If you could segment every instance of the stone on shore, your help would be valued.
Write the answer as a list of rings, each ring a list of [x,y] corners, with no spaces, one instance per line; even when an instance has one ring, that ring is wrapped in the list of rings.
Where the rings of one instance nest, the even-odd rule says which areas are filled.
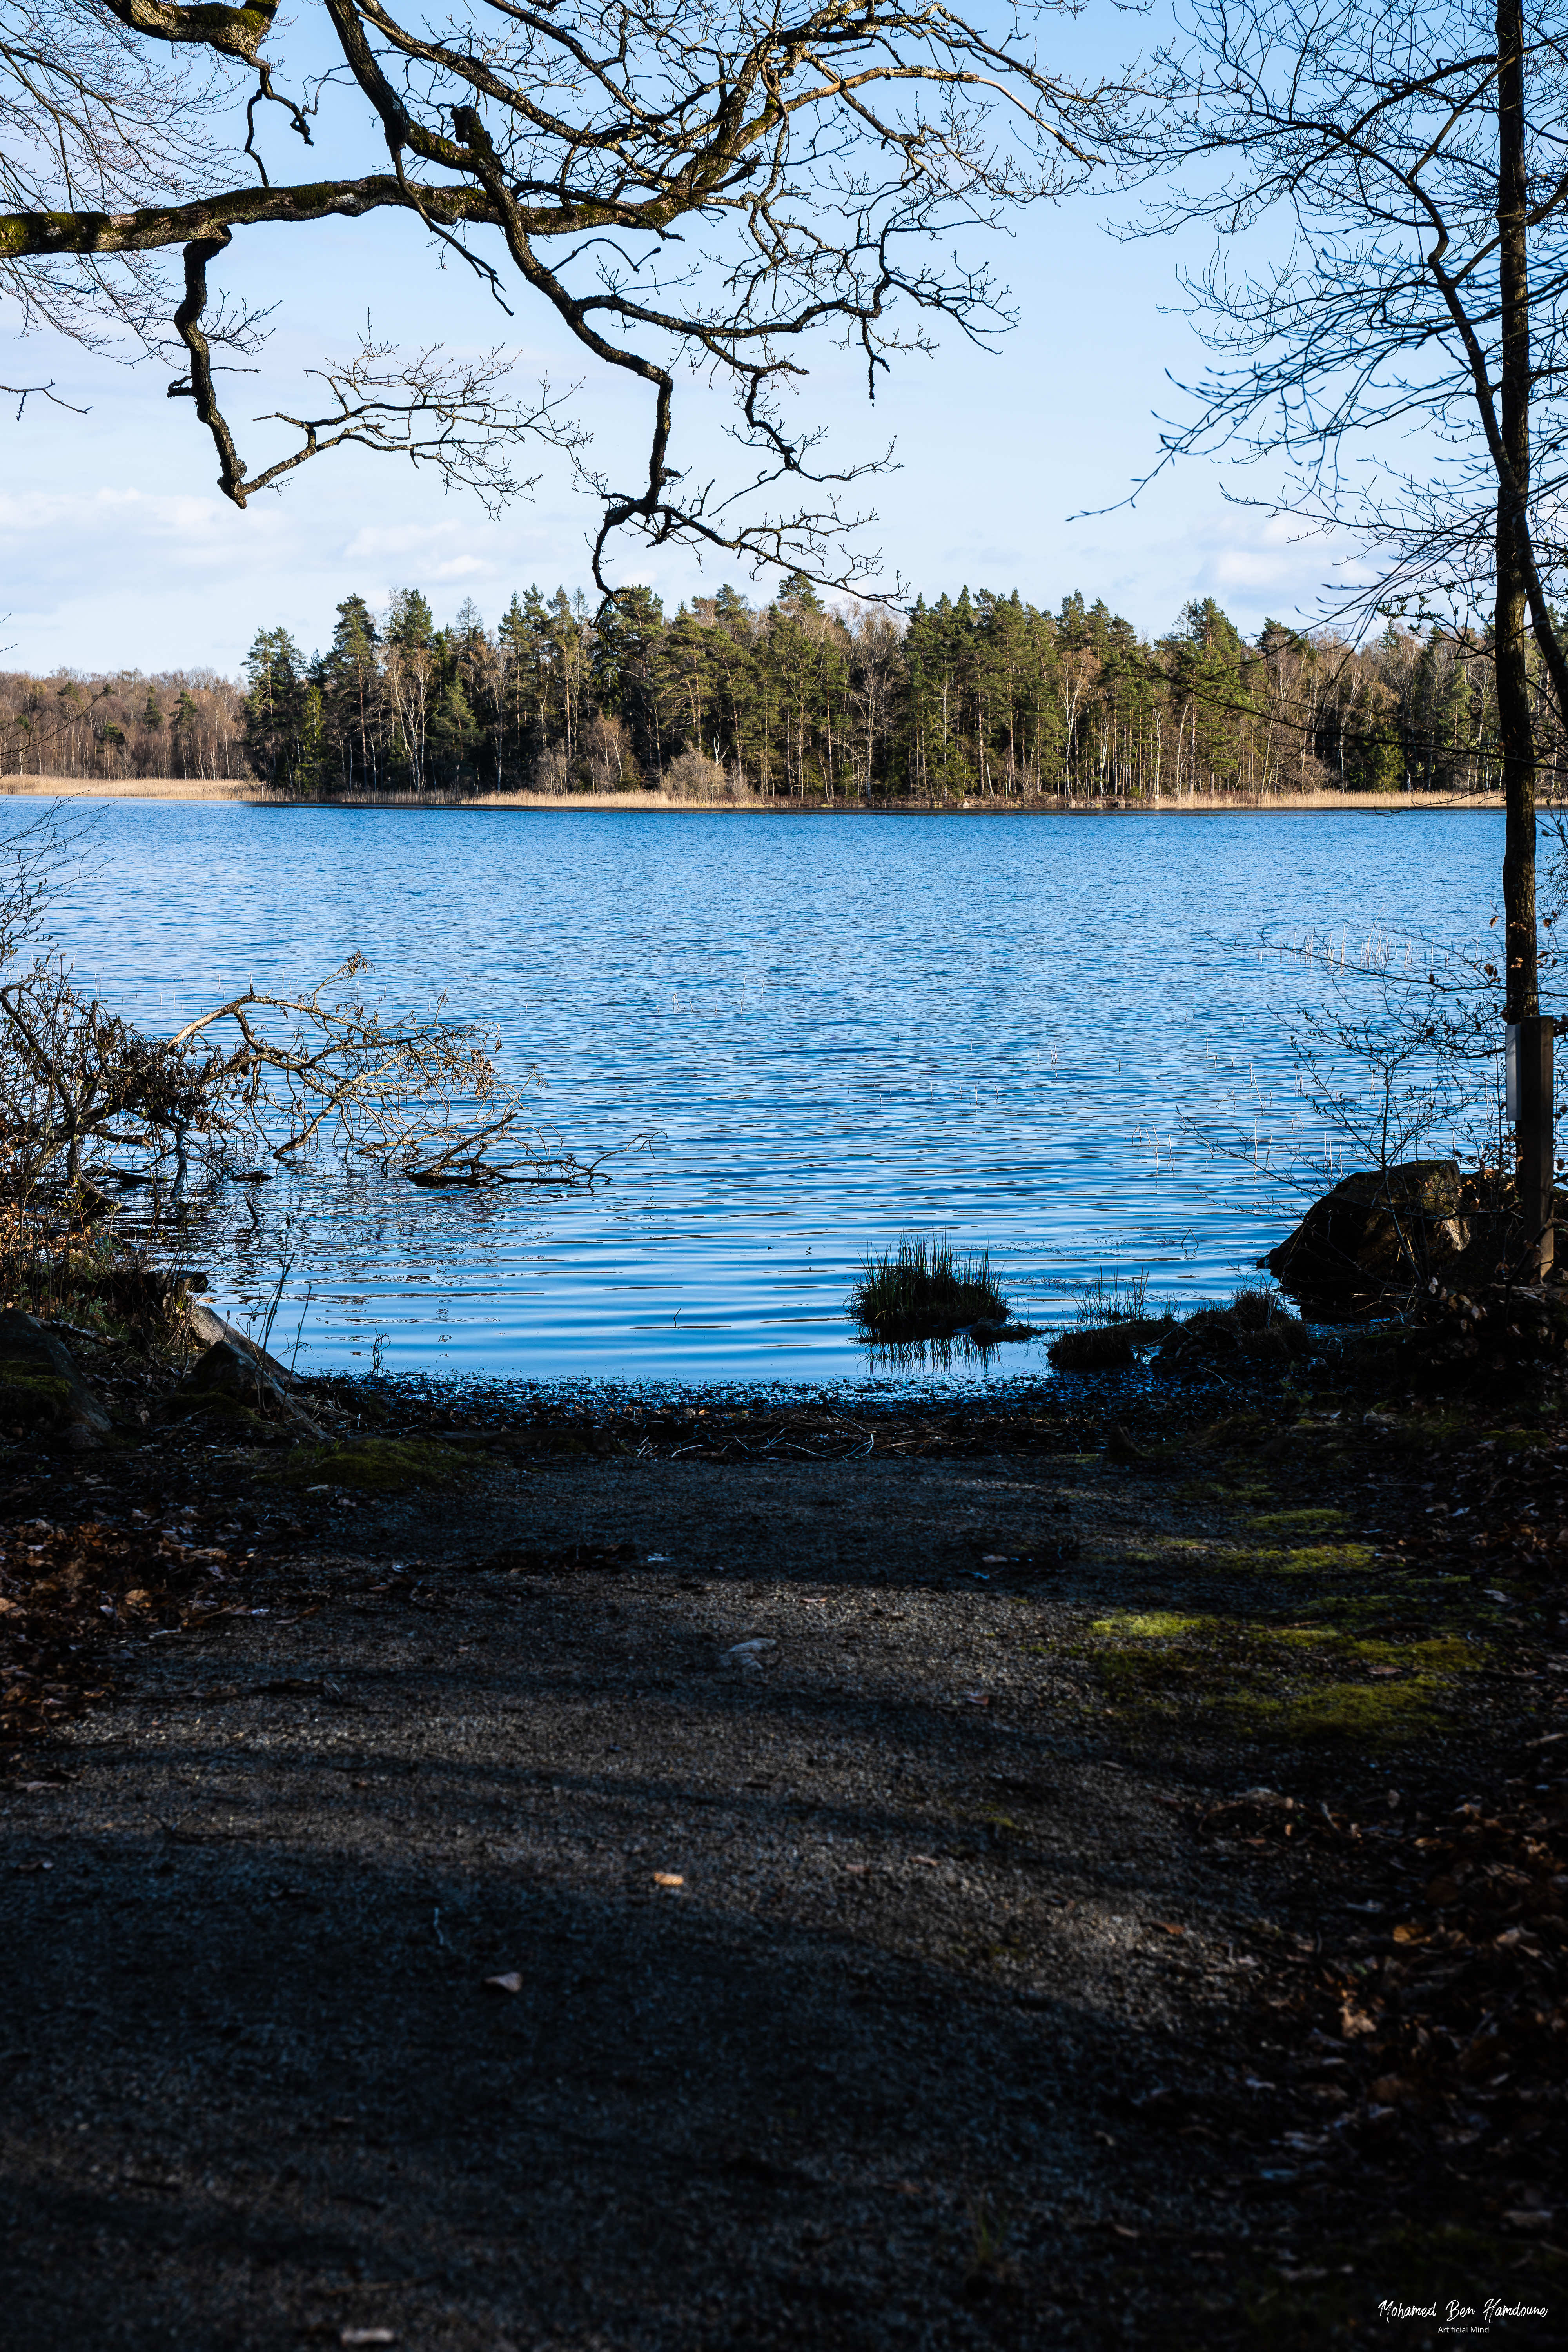
[[[264,1418],[280,1420],[300,1433],[320,1438],[323,1433],[295,1399],[289,1396],[273,1373],[281,1371],[262,1350],[239,1343],[239,1336],[215,1339],[186,1373],[182,1388],[199,1403],[237,1407]]]
[[[26,1428],[67,1431],[73,1445],[99,1444],[112,1428],[109,1412],[86,1383],[68,1348],[41,1319],[14,1307],[0,1312],[0,1419]]]
[[[1461,1171],[1454,1160],[1433,1160],[1352,1173],[1312,1205],[1292,1234],[1262,1261],[1287,1293],[1309,1309],[1344,1315],[1364,1310],[1384,1296],[1408,1293],[1458,1259],[1470,1241],[1470,1221],[1465,1212]]]

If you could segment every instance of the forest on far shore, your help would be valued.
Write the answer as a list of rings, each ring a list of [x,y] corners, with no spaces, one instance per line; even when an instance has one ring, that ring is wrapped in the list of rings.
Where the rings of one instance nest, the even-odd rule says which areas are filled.
[[[258,630],[238,682],[203,669],[110,676],[0,674],[0,773],[89,779],[252,780],[302,797],[358,793],[609,793],[651,788],[684,797],[862,804],[882,800],[1148,798],[1190,793],[1476,792],[1497,788],[1496,712],[1487,636],[1392,625],[1361,643],[1268,621],[1249,644],[1212,600],[1189,603],[1173,632],[1150,643],[1101,603],[1069,595],[1055,614],[989,591],[918,602],[906,617],[868,604],[828,608],[799,575],[761,606],[727,586],[666,616],[657,595],[637,587],[595,612],[582,594],[516,594],[493,630],[469,601],[443,626],[418,589],[400,590],[380,615],[357,593],[342,600],[330,646],[307,657],[282,627]]]

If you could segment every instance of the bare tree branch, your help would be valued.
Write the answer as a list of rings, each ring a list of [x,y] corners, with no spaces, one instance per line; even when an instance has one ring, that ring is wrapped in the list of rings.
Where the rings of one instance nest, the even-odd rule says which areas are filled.
[[[273,100],[307,141],[316,100],[289,95],[274,10],[117,0],[0,0],[0,11],[30,12],[28,43],[0,49],[0,100],[40,163],[0,184],[0,277],[30,320],[90,339],[120,329],[156,345],[157,256],[183,251],[185,285],[174,310],[198,417],[219,447],[220,486],[235,504],[320,451],[351,443],[412,455],[406,434],[343,375],[352,421],[275,415],[306,434],[305,448],[248,475],[212,394],[212,332],[203,325],[207,272],[242,230],[402,210],[482,276],[504,308],[510,280],[547,306],[595,362],[643,386],[649,404],[647,457],[628,486],[581,466],[577,480],[600,504],[593,563],[603,589],[618,534],[724,551],[847,584],[866,567],[839,562],[840,542],[868,518],[839,504],[836,491],[870,467],[818,468],[814,425],[795,421],[808,346],[824,338],[861,356],[868,389],[900,352],[926,349],[936,320],[984,343],[1012,322],[980,249],[1008,216],[1081,180],[1125,97],[1120,85],[1080,87],[1047,70],[1036,46],[1037,6],[974,23],[920,0],[817,0],[790,13],[765,0],[466,0],[438,26],[378,0],[321,0],[337,54],[338,105],[354,100],[388,167],[378,173],[279,186],[261,149]],[[686,367],[732,391],[741,475],[695,483],[672,457],[677,378]],[[537,412],[496,413],[495,434],[545,430]],[[494,488],[499,459],[446,478]]]

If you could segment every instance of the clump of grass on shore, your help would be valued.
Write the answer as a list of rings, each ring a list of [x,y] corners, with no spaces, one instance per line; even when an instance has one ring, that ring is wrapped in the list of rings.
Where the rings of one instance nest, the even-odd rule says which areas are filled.
[[[901,1237],[892,1250],[868,1257],[847,1306],[850,1318],[879,1341],[889,1343],[948,1337],[973,1324],[1006,1324],[1009,1306],[992,1276],[987,1251],[968,1259],[956,1259],[950,1244],[921,1235]]]
[[[1073,1286],[1075,1317],[1073,1324],[1047,1345],[1048,1359],[1058,1370],[1098,1370],[1127,1368],[1136,1360],[1136,1349],[1169,1334],[1175,1325],[1171,1308],[1150,1313],[1148,1269],[1131,1274],[1113,1273],[1109,1279],[1101,1268],[1089,1282]]]
[[[1247,1357],[1289,1359],[1310,1351],[1308,1333],[1272,1286],[1242,1283],[1228,1303],[1197,1307],[1180,1318],[1172,1305],[1156,1314],[1148,1312],[1147,1275],[1105,1280],[1103,1274],[1078,1289],[1076,1323],[1049,1341],[1047,1353],[1055,1370],[1068,1371],[1111,1370],[1133,1365],[1141,1349],[1158,1344],[1167,1370],[1194,1363],[1198,1359],[1237,1353]]]

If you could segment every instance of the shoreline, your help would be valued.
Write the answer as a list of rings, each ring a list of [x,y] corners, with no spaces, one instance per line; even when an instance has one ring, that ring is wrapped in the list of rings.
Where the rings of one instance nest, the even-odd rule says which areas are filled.
[[[1035,800],[895,801],[808,804],[763,799],[692,801],[660,793],[544,794],[529,793],[458,794],[386,793],[300,797],[249,782],[159,778],[106,781],[89,778],[0,777],[0,797],[236,803],[258,807],[397,811],[509,811],[551,813],[669,813],[697,815],[873,817],[963,814],[984,816],[1324,812],[1352,810],[1394,814],[1460,810],[1498,811],[1505,806],[1501,793],[1432,794],[1359,793],[1224,793],[1134,798],[1111,796],[1085,800],[1061,795]]]

